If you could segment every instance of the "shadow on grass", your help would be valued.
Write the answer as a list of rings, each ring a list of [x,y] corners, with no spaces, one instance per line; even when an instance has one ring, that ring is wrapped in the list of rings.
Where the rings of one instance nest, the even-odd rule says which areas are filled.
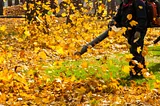
[[[153,73],[160,72],[160,63],[158,63],[154,65],[149,67],[149,71],[150,69]]]
[[[118,80],[120,84],[120,85],[125,86],[130,86],[132,82],[132,81],[141,82],[145,82],[149,80],[143,77],[144,76],[139,76],[132,79],[128,79],[129,77],[129,75],[125,77],[122,77]],[[158,64],[155,64],[149,67],[149,71],[150,69],[153,73],[154,74],[158,76],[159,76],[157,73],[160,72],[160,63],[156,63]],[[158,78],[159,80],[160,77]]]
[[[120,78],[119,83],[121,84],[119,85],[126,86],[130,86],[133,81],[139,80],[143,80],[145,78],[142,76],[138,76],[131,79],[129,79],[130,76],[128,74],[128,76]]]

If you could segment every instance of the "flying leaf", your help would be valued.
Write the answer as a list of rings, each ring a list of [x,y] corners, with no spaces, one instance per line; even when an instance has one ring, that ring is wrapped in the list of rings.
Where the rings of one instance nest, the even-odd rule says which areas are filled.
[[[27,10],[26,2],[23,6],[23,9],[26,10]]]
[[[60,14],[63,16],[61,17],[66,17],[68,15],[65,13]]]
[[[72,3],[70,6],[72,10],[75,10],[75,7]]]
[[[132,59],[134,56],[132,54],[129,54],[125,55],[126,59]]]
[[[100,13],[104,10],[102,6],[99,6],[98,9],[99,14]]]
[[[132,14],[128,14],[127,17],[128,20],[131,20],[132,18]]]
[[[130,66],[123,66],[122,69],[122,71],[128,74],[129,74],[130,68]]]
[[[139,48],[138,46],[137,51],[139,53],[142,51],[140,46]]]
[[[135,26],[139,23],[136,21],[132,20],[130,23],[131,26]]]
[[[143,7],[141,6],[137,6],[140,8],[138,9],[143,9]]]
[[[142,68],[141,69],[144,67],[143,64],[139,63],[138,64],[138,68]]]

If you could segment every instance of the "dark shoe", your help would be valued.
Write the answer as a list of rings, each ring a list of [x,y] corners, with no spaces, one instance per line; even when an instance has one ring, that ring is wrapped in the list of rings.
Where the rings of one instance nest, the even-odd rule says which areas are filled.
[[[129,80],[133,80],[137,77],[135,76],[130,76],[126,79]]]
[[[132,71],[131,70],[129,74],[131,75],[126,79],[131,80],[132,80],[138,77],[136,76],[138,75],[134,75]]]

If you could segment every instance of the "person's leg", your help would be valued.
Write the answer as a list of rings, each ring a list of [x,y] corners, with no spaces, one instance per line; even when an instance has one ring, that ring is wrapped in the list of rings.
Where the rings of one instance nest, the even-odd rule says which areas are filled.
[[[143,47],[144,43],[144,37],[146,33],[145,32],[141,33],[141,37],[138,41],[134,43],[133,40],[134,42],[134,32],[130,33],[133,35],[131,36],[129,36],[128,39],[128,43],[129,43],[131,47],[130,48],[130,52],[133,56],[132,60],[129,62],[129,64],[132,68],[133,67],[130,72],[130,76],[133,76],[131,77],[141,75],[141,70],[144,68],[146,68],[145,63],[145,59],[143,55],[142,54]],[[140,51],[137,49],[140,48]]]

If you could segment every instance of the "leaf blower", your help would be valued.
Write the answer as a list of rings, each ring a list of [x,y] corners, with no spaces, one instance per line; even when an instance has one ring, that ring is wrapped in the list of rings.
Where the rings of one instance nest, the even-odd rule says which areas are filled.
[[[154,39],[154,44],[158,43],[160,40],[160,35],[155,41]]]
[[[85,53],[85,51],[86,53],[89,46],[93,47],[97,44],[99,43],[107,37],[110,35],[108,35],[109,31],[111,31],[112,28],[110,26],[106,31],[101,34],[90,42],[88,44],[84,45],[80,52],[76,52],[75,55],[81,55]]]

